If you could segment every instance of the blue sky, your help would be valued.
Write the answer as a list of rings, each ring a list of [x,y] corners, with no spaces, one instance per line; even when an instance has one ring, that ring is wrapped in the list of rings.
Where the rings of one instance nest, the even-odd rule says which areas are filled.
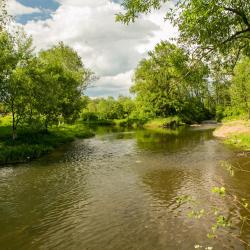
[[[17,2],[18,2],[25,6],[34,8],[38,8],[42,11],[39,13],[35,13],[20,15],[16,16],[16,21],[20,23],[25,24],[29,21],[32,20],[45,20],[49,18],[51,18],[51,14],[58,9],[60,5],[58,1],[54,0],[17,0]],[[113,2],[117,3],[121,3],[123,1],[121,0],[113,0]]]
[[[33,13],[21,15],[16,16],[16,21],[20,23],[25,24],[29,21],[32,20],[45,20],[49,18],[50,18],[52,13],[57,10],[60,5],[57,1],[51,0],[18,0],[18,2],[25,6],[34,8],[38,8],[42,11],[38,13]]]
[[[170,24],[164,21],[164,17],[166,10],[169,6],[165,6],[160,11],[156,11],[147,16],[143,16],[135,23],[127,26],[120,23],[115,23],[115,14],[123,10],[120,5],[121,0],[16,0],[8,0],[9,8],[10,13],[16,17],[16,21],[21,24],[26,32],[33,37],[34,44],[38,51],[41,49],[46,49],[61,41],[75,49],[81,57],[85,65],[93,70],[99,78],[92,87],[87,90],[87,94],[92,97],[104,96],[118,96],[119,94],[128,95],[132,82],[133,72],[139,62],[156,44],[162,40],[166,40],[174,36],[178,33]]]

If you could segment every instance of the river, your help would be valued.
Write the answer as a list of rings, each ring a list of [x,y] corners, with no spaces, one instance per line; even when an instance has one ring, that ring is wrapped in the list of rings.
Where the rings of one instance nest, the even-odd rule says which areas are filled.
[[[96,136],[90,139],[78,140],[55,151],[51,154],[37,161],[19,166],[10,166],[0,169],[0,250],[12,249],[17,250],[41,249],[104,250],[108,249],[117,250],[143,250],[192,249],[198,244],[204,247],[212,246],[216,249],[247,249],[241,242],[225,233],[219,233],[218,238],[214,240],[208,239],[207,234],[214,221],[214,216],[210,214],[199,219],[189,218],[188,213],[197,208],[207,211],[213,203],[225,212],[234,211],[238,216],[245,213],[242,209],[233,207],[227,198],[220,198],[211,192],[212,187],[216,186],[220,183],[230,187],[230,191],[250,201],[250,174],[238,171],[232,178],[227,170],[220,166],[220,161],[226,161],[235,164],[240,164],[250,171],[250,156],[223,145],[220,141],[214,138],[212,134],[214,128],[208,125],[192,128],[183,128],[176,130],[135,130],[108,128],[95,128]],[[189,202],[184,204],[177,203],[177,198],[186,194],[198,203]],[[245,223],[241,238],[245,241],[250,241],[250,227]],[[236,219],[236,223],[230,231],[233,235],[238,233],[241,225]]]

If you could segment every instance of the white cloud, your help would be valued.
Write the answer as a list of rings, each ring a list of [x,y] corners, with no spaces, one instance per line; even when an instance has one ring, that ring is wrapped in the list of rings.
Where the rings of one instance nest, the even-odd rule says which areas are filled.
[[[85,65],[91,68],[100,76],[100,80],[95,84],[96,88],[92,88],[87,92],[91,95],[117,95],[120,93],[128,93],[129,86],[131,85],[131,72],[136,66],[139,60],[144,56],[147,49],[151,49],[159,41],[167,38],[176,32],[170,25],[163,22],[164,13],[160,13],[155,12],[148,17],[144,17],[140,19],[135,23],[128,26],[115,22],[115,14],[121,10],[120,5],[109,0],[57,0],[61,5],[52,16],[52,18],[42,21],[30,21],[24,26],[26,31],[33,36],[35,44],[38,49],[47,48],[56,43],[62,41],[76,49],[83,59]]]
[[[25,6],[15,0],[8,0],[7,2],[7,6],[8,10],[11,15],[16,16],[20,15],[36,13],[40,13],[42,11],[38,8],[33,8]]]
[[[133,74],[133,70],[127,72],[118,74],[114,76],[104,76],[99,79],[95,84],[88,89],[87,94],[94,97],[101,96],[103,97],[108,96],[112,96],[116,97],[120,95],[120,94],[125,95],[129,95],[129,89],[131,85],[131,79]]]

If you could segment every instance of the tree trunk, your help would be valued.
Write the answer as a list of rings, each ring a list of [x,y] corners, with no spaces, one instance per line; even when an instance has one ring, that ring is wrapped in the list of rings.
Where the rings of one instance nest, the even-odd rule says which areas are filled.
[[[48,133],[48,122],[46,118],[45,123],[45,133]]]
[[[16,128],[16,122],[15,118],[14,107],[13,106],[15,105],[12,104],[12,140],[15,141],[17,137]]]
[[[16,128],[14,125],[12,128],[12,140],[15,141],[17,137]]]

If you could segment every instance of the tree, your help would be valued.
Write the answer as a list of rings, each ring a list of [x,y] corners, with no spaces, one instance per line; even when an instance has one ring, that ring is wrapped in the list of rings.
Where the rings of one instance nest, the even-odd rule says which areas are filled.
[[[60,118],[67,122],[72,122],[78,117],[82,107],[83,101],[82,96],[83,92],[92,78],[93,74],[87,67],[86,69],[76,51],[60,42],[59,44],[48,50],[42,51],[39,55],[39,66],[35,75],[36,77],[39,76],[36,80],[37,82],[34,93],[35,93],[36,101],[35,107],[38,112],[43,118],[46,131],[49,125],[58,122]]]
[[[233,106],[237,107],[238,110],[242,109],[243,111],[248,113],[249,119],[250,119],[250,57],[246,57],[240,61],[237,65],[234,71],[234,75],[232,81],[231,91],[232,103]]]
[[[107,97],[109,98],[100,98],[97,103],[97,112],[100,119],[119,119],[123,118],[123,109],[122,105],[118,102],[112,97]]]
[[[178,0],[175,7],[169,10],[166,16],[179,29],[180,37],[179,41],[187,45],[197,52],[197,54],[202,52],[202,56],[206,56],[211,52],[218,52],[224,55],[228,55],[229,52],[237,57],[243,52],[249,54],[250,25],[250,2],[247,0],[213,0],[209,1],[205,0]],[[122,5],[126,12],[117,14],[117,20],[125,23],[134,22],[137,17],[141,14],[147,14],[153,9],[158,9],[169,0],[156,0],[152,1],[144,0],[124,0]]]
[[[32,40],[22,33],[16,33],[15,38],[6,32],[2,31],[0,34],[0,102],[3,103],[7,111],[11,113],[12,117],[12,137],[14,141],[16,138],[16,133],[17,127],[21,121],[24,117],[26,112],[26,106],[30,99],[29,92],[30,94],[30,80],[27,73],[27,70],[29,62],[32,58]]]
[[[136,101],[140,110],[144,110],[145,116],[160,116],[164,117],[174,115],[181,115],[188,120],[199,120],[203,118],[198,116],[203,115],[205,110],[204,101],[206,97],[207,85],[206,77],[208,73],[207,67],[200,62],[195,63],[195,67],[190,64],[188,55],[183,50],[175,45],[168,42],[162,42],[155,47],[154,51],[149,52],[147,59],[143,59],[139,64],[135,72],[134,79],[134,84],[131,89],[132,92],[136,94]]]
[[[135,104],[134,99],[133,101],[130,97],[122,96],[120,95],[118,98],[117,102],[122,106],[123,114],[122,113],[123,118],[129,118],[131,114],[135,109]]]

